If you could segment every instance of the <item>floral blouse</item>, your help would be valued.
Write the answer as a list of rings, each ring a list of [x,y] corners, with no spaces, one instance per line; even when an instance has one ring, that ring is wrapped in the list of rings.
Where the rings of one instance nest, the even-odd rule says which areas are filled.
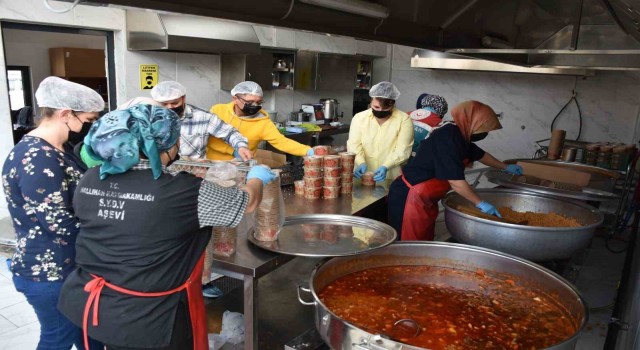
[[[82,168],[72,154],[60,151],[41,138],[26,135],[15,146],[5,161],[2,170],[2,184],[17,237],[17,247],[12,259],[11,269],[14,274],[37,281],[62,281],[75,267],[75,243],[79,228],[79,221],[75,218],[72,206],[73,193],[82,174]]]

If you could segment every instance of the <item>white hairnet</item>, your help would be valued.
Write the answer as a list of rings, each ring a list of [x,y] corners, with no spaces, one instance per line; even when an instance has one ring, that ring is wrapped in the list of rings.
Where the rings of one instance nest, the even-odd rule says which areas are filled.
[[[156,86],[152,88],[150,94],[153,99],[159,102],[165,102],[177,99],[181,97],[186,95],[186,89],[183,85],[176,81],[167,81],[163,82],[159,82]]]
[[[371,88],[369,93],[370,97],[374,98],[376,97],[396,100],[400,96],[400,92],[395,85],[389,82],[384,81],[375,85]]]
[[[103,111],[105,104],[103,99],[97,92],[86,86],[57,77],[51,76],[44,79],[40,84],[35,94],[36,100],[39,107],[44,107],[56,109],[70,109],[74,111],[87,112],[99,112]]]
[[[247,94],[254,95],[262,97],[263,95],[263,91],[259,84],[252,81],[245,81],[236,85],[231,91],[231,95],[234,96],[238,94]]]

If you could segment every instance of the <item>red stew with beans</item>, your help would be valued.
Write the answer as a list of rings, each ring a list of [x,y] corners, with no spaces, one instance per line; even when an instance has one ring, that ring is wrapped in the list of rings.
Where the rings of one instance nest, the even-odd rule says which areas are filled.
[[[577,330],[576,320],[553,298],[541,292],[518,286],[513,279],[492,277],[480,270],[474,272],[426,266],[390,266],[370,269],[350,274],[335,280],[319,293],[320,300],[337,316],[369,332],[385,334],[395,340],[408,344],[435,350],[442,349],[542,349],[559,343],[573,335]],[[406,322],[393,326],[400,319],[413,319],[420,325],[420,333],[415,337],[415,328],[405,327]]]

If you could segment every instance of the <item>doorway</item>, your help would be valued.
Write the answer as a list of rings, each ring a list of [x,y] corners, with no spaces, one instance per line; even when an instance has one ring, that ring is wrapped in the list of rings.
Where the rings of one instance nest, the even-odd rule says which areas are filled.
[[[0,26],[2,30],[2,36],[10,96],[11,118],[1,119],[7,122],[11,121],[14,132],[14,143],[18,142],[23,135],[36,125],[32,122],[38,119],[39,111],[34,94],[41,81],[48,76],[57,76],[92,88],[102,96],[106,103],[104,113],[116,109],[116,94],[114,48],[114,32],[11,22],[1,21]]]

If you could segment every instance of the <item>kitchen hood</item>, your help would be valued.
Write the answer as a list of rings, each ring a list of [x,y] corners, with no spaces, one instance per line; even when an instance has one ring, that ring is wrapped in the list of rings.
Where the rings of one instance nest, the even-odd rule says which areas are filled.
[[[568,75],[589,76],[594,75],[594,71],[589,69],[577,68],[539,67],[529,67],[504,63],[482,59],[457,55],[422,49],[416,49],[413,53],[410,64],[414,68],[422,68],[442,70],[488,71],[518,73],[547,74]]]
[[[629,0],[522,0],[503,7],[498,12],[495,3],[489,0],[469,1],[469,7],[454,14],[447,20],[440,41],[438,50],[450,54],[461,55],[471,58],[488,60],[526,67],[559,69],[624,70],[640,70],[640,14],[630,5],[624,7],[624,14],[618,5]],[[630,10],[637,17],[634,22],[630,22],[628,15]],[[429,57],[425,51],[418,51],[413,56]],[[472,24],[479,26],[473,29]]]
[[[252,25],[242,23],[205,17],[177,14],[166,14],[148,11],[127,10],[126,15],[128,50],[184,52],[215,54],[247,54],[260,53],[260,43]]]

